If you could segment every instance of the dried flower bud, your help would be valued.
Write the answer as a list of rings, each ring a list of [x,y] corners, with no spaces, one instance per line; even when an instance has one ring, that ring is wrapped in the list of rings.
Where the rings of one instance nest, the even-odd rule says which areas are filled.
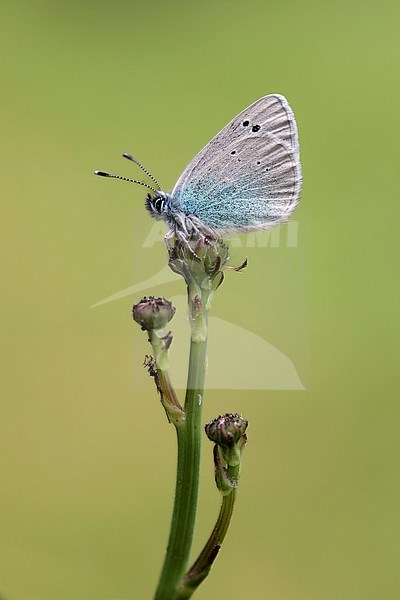
[[[204,427],[208,438],[220,447],[224,458],[228,465],[233,466],[237,466],[240,462],[241,454],[247,440],[245,432],[248,425],[248,421],[238,414],[232,414],[228,413],[220,416],[209,423]]]
[[[141,326],[142,330],[148,330],[161,329],[171,320],[175,313],[175,309],[171,302],[163,298],[150,296],[149,297],[145,297],[138,303],[133,306],[132,311],[133,319]]]
[[[221,241],[201,236],[199,237],[194,237],[185,242],[178,240],[169,248],[169,266],[174,272],[183,276],[189,286],[195,283],[205,289],[214,290],[222,283],[223,277],[223,271],[229,258],[229,254],[228,247]]]
[[[245,432],[248,425],[248,421],[239,415],[227,413],[226,415],[220,416],[209,423],[205,427],[206,433],[210,440],[221,446],[231,447],[238,442]]]

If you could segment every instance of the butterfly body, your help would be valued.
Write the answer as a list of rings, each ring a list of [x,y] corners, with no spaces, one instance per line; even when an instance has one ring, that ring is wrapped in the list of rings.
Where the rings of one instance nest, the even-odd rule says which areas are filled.
[[[170,229],[169,236],[186,237],[194,232],[218,237],[232,233],[266,229],[286,221],[296,208],[300,196],[302,179],[296,121],[287,100],[279,94],[270,94],[258,100],[241,112],[208,143],[187,166],[170,194],[151,188],[156,194],[147,196],[146,207],[154,218],[164,220]],[[142,168],[160,188],[158,183],[138,161],[129,155],[124,155]],[[103,172],[96,172],[101,175],[112,176]]]

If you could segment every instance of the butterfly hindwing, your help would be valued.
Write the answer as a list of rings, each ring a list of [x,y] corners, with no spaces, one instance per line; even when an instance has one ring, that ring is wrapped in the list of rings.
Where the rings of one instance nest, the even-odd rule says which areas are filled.
[[[236,117],[204,147],[185,169],[171,194],[173,206],[188,215],[195,214],[208,228],[228,231],[248,231],[252,229],[265,228],[289,218],[298,202],[301,188],[301,174],[296,123],[291,109],[284,97],[272,94],[264,97],[254,103]]]

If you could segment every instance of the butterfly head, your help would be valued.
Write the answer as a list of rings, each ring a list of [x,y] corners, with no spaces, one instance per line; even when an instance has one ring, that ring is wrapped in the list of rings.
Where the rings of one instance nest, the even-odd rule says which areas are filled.
[[[170,195],[160,190],[153,195],[149,193],[147,196],[145,204],[147,209],[153,218],[160,220],[165,218],[170,209]]]

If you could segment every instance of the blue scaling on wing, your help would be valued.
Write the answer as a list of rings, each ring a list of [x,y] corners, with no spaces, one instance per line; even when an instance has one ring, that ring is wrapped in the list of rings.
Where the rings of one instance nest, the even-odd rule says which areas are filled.
[[[270,95],[260,99],[242,112],[221,131],[189,164],[178,181],[171,195],[174,208],[188,215],[194,214],[208,227],[226,231],[246,231],[268,227],[288,219],[297,205],[301,188],[301,173],[296,123],[292,112],[286,100],[280,95]]]

